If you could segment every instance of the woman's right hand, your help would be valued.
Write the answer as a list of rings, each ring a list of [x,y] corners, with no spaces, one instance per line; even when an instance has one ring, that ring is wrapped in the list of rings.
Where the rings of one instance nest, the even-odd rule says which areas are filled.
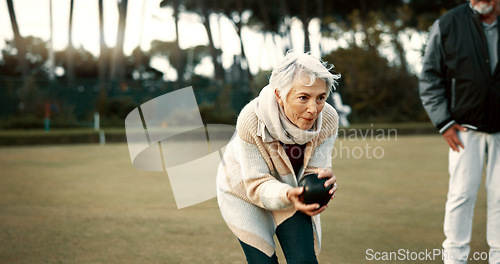
[[[318,203],[312,204],[305,204],[301,202],[299,197],[305,189],[302,187],[297,187],[295,188],[289,189],[286,194],[288,199],[292,202],[296,209],[298,211],[302,212],[307,215],[312,216],[319,214],[325,210],[328,206],[329,205],[325,205],[321,207]]]

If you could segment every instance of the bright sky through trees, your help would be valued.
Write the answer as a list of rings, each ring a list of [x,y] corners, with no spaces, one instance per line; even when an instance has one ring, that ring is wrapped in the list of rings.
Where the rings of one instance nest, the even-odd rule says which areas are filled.
[[[159,8],[159,0],[129,0],[124,47],[125,54],[130,54],[134,48],[140,45],[142,50],[149,50],[151,40],[173,41],[175,37],[174,21],[171,8]],[[83,47],[95,55],[99,53],[98,11],[97,1],[88,1],[74,0],[73,41],[75,47]],[[36,36],[48,41],[50,36],[49,0],[14,0],[14,6],[19,27],[22,36]],[[256,72],[260,69],[268,69],[282,56],[280,51],[271,42],[269,36],[266,40],[264,35],[246,28],[243,33],[246,51],[252,72]],[[211,15],[215,46],[223,49],[223,62],[225,67],[229,67],[233,60],[233,56],[241,53],[237,35],[233,27],[224,16],[217,24],[217,15]],[[181,12],[180,21],[180,42],[181,48],[187,48],[198,45],[205,45],[209,42],[205,31],[198,16],[190,13]],[[64,50],[68,44],[69,1],[65,0],[53,0],[54,50]],[[118,20],[118,13],[116,0],[104,0],[104,13],[105,41],[108,46],[114,46],[116,39]],[[0,1],[0,49],[4,47],[5,41],[13,38],[6,1]],[[303,39],[300,22],[296,21],[297,34],[293,35],[294,47],[303,47]],[[313,53],[318,51],[313,48]],[[206,64],[210,64],[208,59]]]

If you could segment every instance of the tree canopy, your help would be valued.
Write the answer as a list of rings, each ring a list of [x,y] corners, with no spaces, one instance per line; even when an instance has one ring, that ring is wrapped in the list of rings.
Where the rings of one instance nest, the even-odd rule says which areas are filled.
[[[151,62],[155,58],[162,58],[168,61],[177,74],[176,87],[181,87],[195,81],[202,81],[209,90],[235,79],[232,75],[237,76],[238,82],[232,84],[234,89],[260,89],[269,69],[260,69],[261,73],[254,75],[250,71],[246,50],[251,43],[243,41],[244,28],[260,33],[284,53],[288,49],[297,49],[291,40],[291,25],[300,22],[304,36],[304,50],[310,50],[313,45],[319,45],[320,55],[327,61],[336,65],[335,70],[342,74],[340,89],[346,103],[352,105],[354,121],[378,120],[391,122],[425,119],[418,100],[416,74],[407,61],[407,48],[403,40],[412,38],[417,35],[426,38],[430,25],[447,10],[465,2],[464,0],[441,0],[437,1],[415,0],[273,0],[269,1],[259,0],[160,0],[157,8],[172,8],[177,38],[170,42],[156,40],[152,41],[150,50],[142,50],[138,47],[127,57],[123,52],[123,46],[126,23],[128,0],[117,0],[116,5],[119,15],[116,47],[107,47],[103,40],[103,20],[106,15],[99,0],[100,50],[99,58],[81,47],[74,47],[70,38],[66,49],[55,52],[54,67],[49,67],[50,44],[35,36],[21,36],[15,13],[24,10],[15,10],[11,0],[7,0],[14,39],[8,41],[1,52],[0,69],[0,78],[22,78],[27,81],[31,77],[41,80],[47,80],[53,68],[58,82],[67,82],[67,88],[71,89],[79,78],[94,78],[99,80],[98,90],[109,89],[104,83],[109,82],[121,83],[133,80],[154,80],[163,81],[162,69],[154,69]],[[241,52],[235,59],[235,65],[229,69],[222,66],[222,57],[224,51],[217,47],[214,40],[213,23],[221,23],[221,18],[230,21],[239,39]],[[196,14],[208,37],[207,45],[183,49],[179,46],[178,23],[182,12]],[[208,59],[213,67],[213,76],[198,77],[193,69]],[[320,38],[313,40],[309,31],[313,21],[319,25]],[[334,49],[324,45],[325,41],[337,43]],[[74,11],[71,0],[70,25]],[[71,36],[71,25],[67,35]]]

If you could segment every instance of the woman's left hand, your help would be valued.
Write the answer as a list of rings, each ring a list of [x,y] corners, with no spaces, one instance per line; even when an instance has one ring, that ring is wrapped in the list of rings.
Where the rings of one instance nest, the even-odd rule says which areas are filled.
[[[318,203],[312,204],[305,204],[301,201],[300,196],[305,189],[302,187],[296,187],[298,188],[293,188],[287,191],[287,197],[294,205],[297,210],[302,212],[309,216],[313,216],[319,214],[325,210],[329,205],[325,205],[321,207]],[[337,190],[336,178],[331,169],[319,169],[313,172],[318,173],[318,178],[329,178],[325,183],[325,187],[333,185],[333,188],[329,191],[332,199],[335,197],[335,193]]]
[[[295,187],[297,188],[292,188],[287,191],[286,195],[288,199],[292,202],[296,210],[301,212],[307,215],[312,216],[319,214],[325,210],[328,206],[329,205],[325,205],[321,207],[318,203],[310,204],[305,204],[301,201],[300,196],[303,192],[304,191],[304,187]]]
[[[331,197],[331,199],[335,198],[335,194],[337,190],[336,178],[331,169],[327,168],[323,169],[318,169],[315,173],[319,174],[318,175],[318,178],[329,178],[325,183],[325,185],[323,186],[327,187],[331,185],[333,185],[333,187],[330,191]]]

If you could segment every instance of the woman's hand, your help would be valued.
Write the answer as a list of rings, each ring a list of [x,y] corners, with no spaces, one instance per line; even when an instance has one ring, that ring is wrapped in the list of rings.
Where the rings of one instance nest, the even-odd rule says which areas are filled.
[[[299,197],[305,189],[302,187],[297,187],[291,189],[287,191],[287,198],[292,202],[296,209],[296,210],[301,212],[307,215],[312,216],[316,215],[324,211],[328,206],[329,205],[324,205],[322,208],[318,203],[312,204],[305,204],[301,202]]]
[[[293,188],[287,191],[287,197],[293,204],[297,210],[302,212],[310,216],[313,216],[322,212],[329,206],[327,205],[320,207],[319,203],[311,204],[305,204],[301,202],[299,197],[305,189],[302,187],[296,187],[298,188]],[[337,189],[336,178],[333,173],[331,169],[319,169],[314,173],[318,173],[318,178],[329,178],[325,183],[325,188],[333,184],[333,188],[330,190],[331,198],[332,200],[335,196],[335,193]]]
[[[318,175],[318,178],[329,178],[325,183],[325,185],[323,186],[327,187],[331,185],[333,185],[333,187],[330,191],[331,197],[331,199],[335,198],[335,193],[337,189],[336,178],[332,170],[327,168],[328,169],[318,169],[315,173],[319,174]]]

